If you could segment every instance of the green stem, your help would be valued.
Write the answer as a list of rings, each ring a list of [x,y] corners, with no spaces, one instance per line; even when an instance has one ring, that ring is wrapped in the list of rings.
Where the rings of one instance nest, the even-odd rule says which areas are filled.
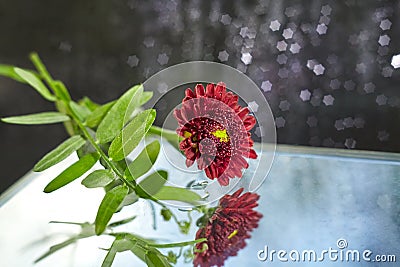
[[[179,151],[180,151],[180,142],[184,139],[176,133],[176,132],[158,127],[153,125],[154,126],[151,126],[148,132],[148,133],[157,135],[162,137],[163,138],[164,138],[173,146]]]
[[[68,102],[72,99],[71,98],[64,84],[60,81],[56,81],[53,79],[43,63],[37,53],[30,53],[30,58],[32,62],[41,76],[59,100],[65,102],[63,103]]]
[[[183,140],[183,138],[179,136],[178,136],[176,132],[171,130],[160,128],[162,127],[154,126],[155,125],[151,126],[148,132],[153,134],[161,136],[167,140],[171,142],[175,142],[179,141],[179,142]]]
[[[134,189],[136,185],[128,181],[123,174],[119,170],[110,160],[104,152],[98,145],[89,133],[78,117],[69,106],[70,100],[69,94],[67,89],[63,83],[58,81],[54,81],[50,74],[42,62],[37,53],[31,53],[30,58],[33,63],[37,69],[39,73],[43,78],[56,95],[58,99],[64,103],[67,113],[70,114],[74,121],[78,126],[81,130],[86,138],[92,145],[106,163],[108,167],[114,171],[123,181],[127,185]]]
[[[116,237],[121,235],[126,237],[131,240],[138,241],[144,244],[144,248],[152,247],[159,248],[165,248],[182,247],[199,243],[206,242],[207,240],[206,238],[202,238],[190,241],[188,241],[173,243],[160,244],[154,243],[150,240],[147,240],[135,234],[127,232],[120,232],[116,233],[110,232],[105,232],[104,234]]]
[[[30,56],[30,58],[32,62],[42,77],[53,91],[55,93],[57,90],[54,85],[54,82],[51,76],[42,62],[37,53],[31,53]]]
[[[146,245],[153,247],[160,248],[164,248],[181,247],[186,246],[198,243],[201,243],[207,241],[207,239],[205,238],[202,238],[191,241],[181,242],[175,243],[163,244],[149,243]]]
[[[134,189],[136,188],[136,185],[126,179],[123,173],[121,173],[119,169],[115,166],[104,152],[98,145],[97,143],[92,137],[89,133],[86,128],[73,112],[74,111],[70,110],[74,120],[82,131],[85,136],[96,150],[105,162],[109,168],[113,170],[120,178],[124,183]]]
[[[58,103],[62,104],[66,108],[62,112],[70,116],[81,131],[83,135],[91,144],[104,161],[106,166],[114,172],[124,183],[135,191],[136,191],[137,185],[135,181],[128,181],[125,175],[123,174],[106,154],[96,141],[90,134],[84,124],[79,118],[75,112],[70,108],[71,98],[65,85],[60,81],[53,79],[39,57],[36,53],[31,53],[29,57],[42,78],[55,95]],[[161,136],[175,146],[179,148],[179,142],[184,139],[178,135],[173,131],[160,128],[156,126],[152,126],[148,132],[154,134]],[[164,248],[181,247],[203,242],[207,241],[206,237],[192,241],[166,244],[157,244],[150,241],[142,240],[146,245],[146,246],[158,248]],[[165,209],[169,210],[174,221],[181,227],[181,223],[174,213],[165,205],[152,197],[148,198],[160,205]],[[63,222],[52,222],[55,223],[60,223],[77,224],[79,223]],[[189,220],[192,221],[190,214],[189,215]],[[140,240],[142,239],[136,238]]]

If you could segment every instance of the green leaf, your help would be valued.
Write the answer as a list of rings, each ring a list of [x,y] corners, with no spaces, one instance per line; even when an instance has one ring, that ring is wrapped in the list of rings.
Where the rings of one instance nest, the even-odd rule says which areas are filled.
[[[152,196],[156,199],[161,200],[172,200],[184,202],[192,204],[195,203],[201,199],[200,195],[197,194],[191,191],[184,188],[167,186],[163,186],[155,195]]]
[[[97,235],[102,234],[106,228],[108,223],[113,215],[115,213],[127,194],[128,194],[128,189],[125,185],[120,185],[107,192],[104,197],[99,207],[95,221],[95,231]]]
[[[36,263],[63,248],[71,244],[72,244],[80,239],[86,238],[90,237],[94,235],[93,225],[88,223],[70,223],[68,224],[73,224],[80,225],[81,227],[81,231],[79,234],[72,237],[58,244],[51,246],[49,250],[34,261]],[[63,222],[55,222],[58,223],[65,223]]]
[[[153,92],[149,91],[144,91],[141,97],[139,106],[141,106],[148,102],[152,97],[153,96]]]
[[[145,261],[148,267],[170,267],[171,265],[167,260],[165,256],[161,254],[158,250],[150,250],[152,251],[148,251],[145,256]]]
[[[44,156],[34,167],[34,171],[39,172],[43,171],[52,166],[60,162],[66,158],[75,151],[77,150],[85,144],[85,140],[80,136],[76,135],[71,137],[65,141],[53,150]]]
[[[79,158],[83,157],[84,155],[94,153],[97,151],[95,147],[93,145],[89,140],[86,140],[86,142],[81,148],[77,150],[77,154]],[[95,132],[91,129],[90,128],[86,128],[86,129],[88,133],[92,138],[95,136]],[[79,129],[78,131],[80,131]]]
[[[136,241],[128,239],[124,237],[122,237],[119,241],[118,239],[115,245],[115,249],[118,251],[116,252],[123,252],[129,250],[134,246],[136,245]]]
[[[69,106],[73,112],[78,118],[81,122],[85,121],[85,120],[87,117],[91,112],[88,107],[79,105],[79,104],[73,101],[71,101],[70,103],[69,101]]]
[[[102,267],[111,267],[117,253],[125,251],[130,250],[131,247],[133,247],[135,242],[130,240],[125,239],[123,236],[117,236],[111,246],[102,264]]]
[[[104,118],[99,125],[97,130],[96,137],[100,143],[104,143],[112,141],[119,133],[123,127],[126,121],[129,120],[130,116],[136,107],[137,108],[139,106],[141,97],[143,90],[143,85],[137,85],[132,88],[119,98],[115,104],[111,108],[107,113]]]
[[[143,237],[132,233],[126,232],[120,232],[116,233],[110,233],[111,236],[122,237],[126,240],[129,240],[137,243],[143,246],[147,246],[147,243],[155,243],[156,239],[146,238]]]
[[[118,208],[117,211],[121,210],[124,206],[128,206],[135,203],[139,200],[139,198],[136,194],[135,192],[132,192],[130,193],[125,197],[123,201]]]
[[[52,90],[54,93],[57,99],[62,101],[69,102],[71,99],[70,95],[63,82],[59,81],[60,80],[55,81],[47,70],[37,53],[33,52],[34,53],[30,53],[29,57],[39,73],[38,78],[43,79]]]
[[[136,219],[137,216],[133,216],[119,221],[114,222],[109,224],[108,226],[112,228],[115,227],[126,224],[133,221],[135,219]]]
[[[70,119],[67,115],[57,112],[41,112],[43,113],[38,113],[26,115],[16,116],[4,118],[0,120],[7,123],[16,124],[30,125],[45,124],[50,124],[64,122],[69,121]]]
[[[79,158],[80,158],[86,155],[87,154],[95,153],[96,151],[96,150],[93,145],[92,145],[90,141],[86,141],[86,142],[81,148],[77,150],[77,154]],[[88,130],[90,130],[89,128]]]
[[[112,101],[97,108],[86,118],[86,122],[85,122],[88,127],[93,128],[97,127],[99,124],[103,119],[107,113],[115,103],[115,101]]]
[[[82,180],[81,184],[88,188],[92,188],[103,187],[109,184],[113,181],[114,181],[114,176],[112,171],[103,169],[104,170],[96,170],[90,174],[85,178]]]
[[[114,261],[115,257],[118,252],[122,252],[130,250],[136,246],[137,242],[137,241],[125,238],[125,235],[119,235],[118,237],[117,235],[109,250],[102,264],[102,267],[110,267]]]
[[[113,244],[106,255],[101,266],[102,267],[111,267],[117,253],[117,250],[113,247],[114,243]]]
[[[168,173],[164,170],[160,170],[156,172],[151,174],[145,178],[144,179],[144,180],[139,183],[138,193],[140,192],[142,197],[151,196],[152,196],[159,192],[166,182],[168,177]]]
[[[118,186],[122,185],[125,183],[120,179],[115,179],[114,181],[104,187],[105,192],[107,192]]]
[[[49,193],[54,191],[68,184],[81,176],[94,166],[94,164],[99,160],[99,156],[96,152],[92,154],[88,154],[81,158],[76,162],[70,166],[55,178],[45,187],[44,192]]]
[[[78,104],[82,106],[84,106],[89,109],[90,112],[94,111],[94,110],[100,106],[100,105],[94,102],[89,98],[85,96],[86,97],[84,97],[78,101]]]
[[[48,223],[53,224],[63,224],[76,225],[83,226],[89,223],[86,222],[82,223],[77,222],[73,222],[59,221],[51,221]]]
[[[58,80],[56,81],[51,80],[49,81],[51,84],[52,88],[54,88],[56,96],[61,100],[67,102],[71,101],[71,97],[68,91],[63,82]]]
[[[141,243],[137,242],[135,246],[133,246],[130,250],[140,259],[144,262],[145,262],[146,258],[145,260],[147,249],[143,246],[139,244]]]
[[[136,115],[133,119],[121,132],[114,140],[111,144],[108,153],[113,160],[118,161],[124,159],[125,155],[129,155],[137,146],[143,138],[151,126],[155,119],[156,113],[154,109],[150,109],[142,112]]]
[[[78,240],[76,237],[73,237],[69,239],[58,244],[51,246],[49,250],[34,261],[34,263],[36,263],[40,261],[61,249],[71,244],[72,244]]]
[[[23,69],[18,68],[14,68],[14,70],[17,75],[31,86],[40,94],[46,99],[50,101],[55,101],[56,99],[53,94],[50,93],[50,92],[41,80],[36,76],[30,72]]]
[[[154,164],[158,156],[160,149],[160,144],[158,140],[155,140],[144,148],[141,153],[137,156],[133,162],[129,164],[127,169],[125,171],[125,175],[130,178],[136,179],[140,177],[149,171]]]
[[[65,129],[70,136],[72,136],[78,133],[79,133],[77,129],[76,123],[72,120],[71,120],[63,123]],[[66,105],[67,105],[67,102],[66,102],[59,100],[55,102],[56,110],[57,108],[58,112],[65,114],[68,114],[69,112]]]
[[[10,65],[6,65],[0,64],[0,74],[1,76],[5,76],[9,78],[13,79],[19,82],[26,82],[14,71],[15,66]]]

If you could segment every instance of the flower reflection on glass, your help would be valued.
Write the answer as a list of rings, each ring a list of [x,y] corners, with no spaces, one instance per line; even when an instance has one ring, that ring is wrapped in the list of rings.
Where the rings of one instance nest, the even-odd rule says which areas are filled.
[[[227,92],[225,84],[221,82],[217,84],[208,84],[205,89],[202,84],[197,84],[193,92],[189,87],[185,92],[185,98],[183,99],[181,108],[174,111],[174,115],[179,124],[177,132],[183,139],[180,144],[180,148],[184,153],[186,157],[186,164],[189,168],[196,160],[198,168],[205,171],[207,177],[211,179],[217,179],[220,185],[225,186],[229,184],[229,178],[242,177],[242,169],[247,169],[249,165],[245,158],[257,159],[257,155],[253,148],[253,141],[249,132],[254,126],[256,122],[254,116],[251,116],[247,107],[243,107],[238,104],[238,96],[231,92]]]
[[[257,202],[259,198],[258,194],[249,192],[242,194],[243,187],[231,195],[225,195],[219,202],[218,207],[210,210],[210,214],[206,214],[199,219],[198,223],[200,227],[196,235],[196,239],[201,238],[207,238],[207,241],[196,244],[194,255],[194,266],[197,267],[223,266],[225,261],[228,257],[237,255],[238,251],[246,246],[245,240],[250,238],[250,233],[253,229],[258,227],[259,220],[262,218],[262,214],[253,209],[258,206]]]

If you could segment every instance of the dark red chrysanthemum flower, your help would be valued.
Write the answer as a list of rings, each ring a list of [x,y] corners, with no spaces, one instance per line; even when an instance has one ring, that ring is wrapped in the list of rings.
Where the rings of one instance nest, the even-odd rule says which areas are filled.
[[[223,266],[225,261],[228,257],[237,255],[238,251],[246,246],[245,239],[250,238],[250,233],[253,229],[258,227],[258,221],[262,218],[262,214],[253,209],[258,206],[257,202],[259,198],[258,194],[248,192],[242,195],[243,187],[231,195],[226,195],[219,201],[219,205],[211,216],[206,220],[205,225],[198,230],[196,235],[196,239],[201,238],[207,238],[207,241],[196,244],[194,263],[194,267],[200,267]]]
[[[222,185],[229,185],[229,178],[242,177],[242,169],[246,169],[249,165],[245,158],[257,158],[257,155],[253,148],[253,141],[249,132],[254,126],[256,122],[254,116],[251,116],[247,107],[241,107],[238,103],[238,96],[231,92],[227,92],[225,84],[221,82],[217,84],[207,84],[206,90],[202,84],[197,84],[193,92],[189,87],[185,92],[186,97],[183,99],[181,108],[174,111],[174,115],[178,122],[178,126],[177,133],[185,139],[180,144],[180,148],[184,153],[187,159],[186,164],[189,168],[196,160],[199,169],[205,170],[207,177],[211,179],[217,178],[218,182]]]

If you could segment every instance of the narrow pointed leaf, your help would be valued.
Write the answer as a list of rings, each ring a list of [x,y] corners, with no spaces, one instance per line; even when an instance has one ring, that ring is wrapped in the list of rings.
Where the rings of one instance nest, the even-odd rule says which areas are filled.
[[[95,153],[96,151],[95,147],[88,141],[86,141],[86,142],[81,148],[77,150],[77,154],[79,158],[80,158],[86,155],[87,154]],[[88,131],[90,130],[89,128]]]
[[[46,99],[50,101],[55,101],[56,99],[54,95],[52,95],[43,82],[36,76],[30,72],[23,69],[18,68],[14,68],[14,70],[17,75],[31,86]]]
[[[0,64],[0,75],[3,76],[13,79],[19,82],[22,82],[27,83],[14,71],[15,66],[10,65],[6,65]]]
[[[139,198],[136,194],[135,192],[132,192],[127,195],[119,206],[117,210],[119,211],[120,210],[125,206],[128,206],[135,203],[139,200]]]
[[[149,91],[144,91],[141,97],[139,106],[141,106],[148,102],[152,97],[153,96],[153,92]]]
[[[78,104],[86,107],[92,112],[93,111],[100,106],[100,105],[94,102],[89,98],[85,96],[86,97],[84,97],[78,101]]]
[[[118,241],[119,237],[116,237],[116,238],[113,242],[111,246],[108,250],[108,252],[102,263],[101,267],[111,267],[116,255],[118,251],[117,251],[116,247],[115,247]]]
[[[79,158],[83,157],[84,155],[94,153],[97,151],[96,149],[89,140],[86,140],[86,142],[81,148],[77,150],[77,154]],[[92,129],[88,128],[86,128],[87,131],[89,135],[94,139],[95,133]]]
[[[53,224],[62,224],[77,225],[82,226],[88,223],[85,222],[85,223],[72,222],[60,221],[51,221],[48,223]]]
[[[55,81],[51,80],[53,81],[49,81],[52,85],[52,89],[53,87],[55,91],[56,97],[63,101],[69,102],[71,99],[71,97],[66,87],[63,82],[58,80]]]
[[[116,255],[118,252],[122,252],[130,250],[134,247],[135,247],[137,242],[136,241],[127,239],[123,236],[117,236],[109,250],[102,264],[102,267],[111,267]]]
[[[113,160],[118,161],[124,159],[126,155],[129,155],[137,146],[144,137],[148,131],[155,119],[156,113],[154,109],[150,109],[142,112],[136,115],[132,120],[122,131],[114,140],[111,144],[108,154]]]
[[[112,246],[108,251],[108,252],[105,257],[101,266],[102,267],[111,267],[117,253],[117,250]]]
[[[148,251],[145,256],[145,261],[148,267],[171,267],[172,265],[167,261],[166,257],[161,254],[158,250],[150,250],[152,251]]]
[[[72,244],[78,240],[77,237],[72,237],[74,238],[71,238],[58,244],[51,246],[49,250],[34,261],[34,263],[36,263],[40,261],[61,249],[71,244]]]
[[[71,101],[70,103],[69,101],[69,106],[73,112],[78,118],[81,122],[83,122],[91,112],[88,107],[79,105],[79,104],[73,101]]]
[[[151,174],[145,178],[144,179],[144,180],[139,183],[139,187],[138,191],[140,192],[142,197],[146,197],[146,195],[152,196],[156,194],[163,187],[166,182],[168,177],[168,173],[166,171],[160,170],[156,172]]]
[[[44,190],[45,193],[49,193],[54,191],[68,184],[81,176],[94,166],[94,164],[99,160],[99,156],[96,152],[92,154],[88,154],[81,158],[76,162],[66,169],[49,183]]]
[[[152,196],[156,199],[161,200],[174,200],[193,204],[197,201],[201,200],[201,196],[187,189],[178,187],[164,186],[154,195]]]
[[[133,87],[120,97],[107,113],[104,118],[99,125],[97,130],[96,137],[100,143],[104,143],[112,141],[119,133],[130,116],[136,107],[137,108],[139,106],[141,97],[143,90],[143,85],[139,85]]]
[[[134,246],[135,246],[137,242],[133,240],[128,239],[124,237],[117,237],[117,241],[114,245],[115,248],[117,252],[123,252],[129,250]]]
[[[138,244],[137,244],[130,249],[134,255],[135,255],[144,262],[146,261],[145,256],[147,251],[145,247]]]
[[[102,201],[98,210],[97,215],[95,221],[95,231],[98,236],[103,233],[106,228],[108,223],[128,193],[128,189],[125,185],[121,185],[114,188],[107,192]]]
[[[114,222],[109,224],[109,227],[115,227],[126,224],[133,221],[135,219],[136,219],[137,216],[133,216],[119,221]]]
[[[66,158],[84,145],[86,141],[80,136],[76,135],[71,137],[65,141],[53,150],[44,156],[34,167],[34,171],[39,172],[43,171],[52,166],[60,162]]]
[[[70,120],[69,116],[66,115],[58,112],[41,112],[43,113],[38,113],[26,115],[16,116],[4,118],[0,120],[7,123],[16,124],[28,125],[47,124],[51,124],[69,121]]]
[[[126,251],[131,250],[137,246],[137,241],[128,239],[125,238],[124,235],[120,235],[122,236],[116,236],[116,238],[112,244],[102,264],[102,267],[111,267],[117,253]]]
[[[103,187],[109,184],[113,181],[114,181],[114,176],[111,170],[96,170],[90,174],[80,182],[86,187],[89,188]]]
[[[141,236],[131,233],[125,232],[112,234],[110,235],[119,236],[123,236],[124,239],[129,240],[135,242],[137,242],[138,245],[143,246],[147,246],[148,243],[155,243],[157,240],[153,238],[145,238]]]
[[[74,243],[80,239],[88,238],[89,237],[94,236],[93,224],[85,223],[80,224],[76,223],[76,224],[81,226],[82,228],[80,233],[62,242],[55,245],[51,246],[49,250],[34,261],[36,263],[63,248],[64,248],[69,245]]]
[[[156,140],[155,140],[144,148],[142,152],[137,156],[133,162],[128,165],[128,167],[125,172],[126,176],[132,178],[132,179],[136,179],[140,177],[149,171],[154,164],[158,156],[160,149],[160,143]]]
[[[115,103],[115,101],[108,103],[101,106],[95,109],[86,119],[86,125],[91,128],[94,128],[98,126],[103,119],[104,117],[111,108]]]

